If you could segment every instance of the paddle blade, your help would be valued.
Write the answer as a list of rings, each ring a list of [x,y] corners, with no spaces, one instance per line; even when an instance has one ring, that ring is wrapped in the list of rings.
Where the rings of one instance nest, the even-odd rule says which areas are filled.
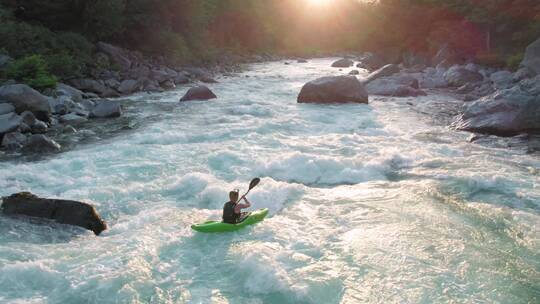
[[[255,178],[250,182],[249,186],[249,190],[253,189],[253,188],[259,184],[260,180],[260,178]]]

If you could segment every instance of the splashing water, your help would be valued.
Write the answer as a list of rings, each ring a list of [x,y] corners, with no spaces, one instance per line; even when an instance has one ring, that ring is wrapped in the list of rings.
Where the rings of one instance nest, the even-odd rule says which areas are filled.
[[[212,88],[220,98],[214,101],[177,103],[186,88],[155,95],[137,94],[128,100],[126,117],[138,123],[135,131],[116,134],[97,142],[83,144],[70,151],[33,162],[7,161],[0,163],[0,195],[29,190],[41,196],[83,200],[94,204],[111,228],[98,237],[75,227],[52,224],[43,225],[34,220],[0,217],[0,303],[457,303],[537,303],[540,299],[540,161],[537,154],[466,143],[467,135],[433,123],[432,118],[416,110],[411,101],[421,106],[456,101],[438,94],[413,99],[372,97],[369,105],[324,105],[296,104],[296,96],[303,83],[323,75],[345,73],[329,67],[332,59],[318,59],[306,64],[285,65],[279,62],[252,65],[246,73],[222,80]],[[220,217],[220,210],[231,188],[246,188],[251,177],[262,176],[262,182],[249,196],[255,208],[269,207],[271,215],[263,222],[231,234],[199,234],[189,228],[191,224]]]

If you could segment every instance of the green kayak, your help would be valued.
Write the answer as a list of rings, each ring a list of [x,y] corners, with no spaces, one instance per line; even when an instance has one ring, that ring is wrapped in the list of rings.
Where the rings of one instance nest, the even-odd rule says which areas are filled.
[[[232,224],[215,221],[208,221],[204,223],[200,224],[196,224],[191,226],[192,229],[201,232],[210,233],[235,231],[240,229],[246,226],[254,224],[263,220],[267,216],[269,209],[265,208],[253,212],[246,217],[242,222],[236,224]]]

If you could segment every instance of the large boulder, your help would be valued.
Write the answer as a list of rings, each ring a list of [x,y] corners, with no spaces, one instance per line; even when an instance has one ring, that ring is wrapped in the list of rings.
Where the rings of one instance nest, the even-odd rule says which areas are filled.
[[[130,79],[122,81],[118,87],[118,91],[122,94],[129,94],[138,91],[142,89],[142,83],[137,80]]]
[[[93,206],[82,202],[68,200],[40,198],[28,192],[21,192],[3,198],[2,209],[3,213],[7,215],[22,215],[50,219],[62,224],[74,225],[79,226],[92,231],[97,235],[108,228],[106,223],[99,215]]]
[[[8,103],[0,103],[0,115],[10,113],[15,111],[15,107]]]
[[[364,81],[365,85],[366,84],[376,79],[383,77],[391,76],[392,75],[400,72],[400,68],[395,64],[388,64],[373,72],[368,75]]]
[[[65,96],[70,98],[75,102],[81,102],[83,99],[83,92],[73,87],[63,83],[58,83],[55,89],[54,94],[56,97]]]
[[[381,78],[377,79],[371,82],[366,85],[367,92],[371,95],[391,96],[398,97],[408,97],[425,96],[426,94],[425,92],[419,89],[419,84],[417,79],[411,76],[407,75],[394,75],[396,76]]]
[[[343,58],[343,59],[338,60],[334,62],[333,62],[331,66],[337,68],[346,68],[354,65],[354,61],[350,60],[352,59]]]
[[[444,75],[445,80],[447,81],[450,86],[456,87],[460,87],[468,83],[480,82],[483,80],[483,76],[477,72],[471,71],[461,66],[454,66],[448,70]]]
[[[297,98],[297,102],[302,103],[368,103],[368,94],[363,85],[355,76],[326,76],[306,83],[302,88]]]
[[[91,111],[90,113],[90,117],[93,118],[110,118],[117,117],[121,116],[122,112],[122,107],[119,101],[102,101],[98,103],[97,103]]]
[[[98,81],[93,79],[83,78],[85,79],[76,79],[70,80],[70,84],[76,88],[83,91],[88,91],[97,94],[102,97],[117,97],[120,95],[112,89],[107,87],[102,81]]]
[[[98,51],[102,52],[108,55],[111,61],[115,63],[125,70],[129,69],[131,67],[132,63],[128,56],[124,50],[118,47],[102,42],[98,42],[96,45]]]
[[[36,115],[40,120],[49,121],[49,117],[51,110],[46,96],[43,95],[25,84],[13,84],[0,87],[0,100],[5,100],[14,106],[17,113],[21,113],[25,111],[30,111]]]
[[[197,86],[190,88],[180,100],[180,101],[199,100],[207,100],[217,98],[217,96],[207,87],[203,85],[199,85],[201,86]]]
[[[36,134],[29,136],[24,146],[24,150],[31,152],[39,153],[48,152],[56,152],[60,150],[61,146],[55,141],[42,134]]]
[[[12,132],[5,134],[4,135],[2,139],[1,144],[2,148],[9,150],[17,150],[21,148],[25,145],[26,141],[26,136],[20,132],[16,131],[17,132]]]
[[[19,128],[19,127],[23,122],[23,121],[22,117],[13,112],[9,113],[0,115],[0,136],[1,138],[2,134],[8,133],[13,131]]]
[[[540,37],[539,39],[530,44],[526,49],[523,61],[521,62],[521,66],[525,67],[536,73],[536,74],[540,74]]]
[[[514,88],[498,91],[469,104],[460,118],[455,125],[459,129],[483,133],[488,133],[498,135],[513,135],[522,132],[536,132],[540,131],[540,95],[534,95],[518,86],[512,87]]]
[[[507,89],[512,87],[514,83],[514,79],[513,78],[514,74],[512,72],[503,70],[504,71],[499,71],[492,73],[489,77],[489,78],[493,84],[493,86],[497,89]]]
[[[356,67],[366,69],[372,71],[372,70],[376,70],[384,66],[384,60],[379,56],[375,54],[371,53],[365,53],[364,55],[359,58],[360,63],[358,63]]]

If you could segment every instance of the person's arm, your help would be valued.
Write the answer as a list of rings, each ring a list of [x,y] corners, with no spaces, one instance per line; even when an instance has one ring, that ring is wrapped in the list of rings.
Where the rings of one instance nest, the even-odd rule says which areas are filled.
[[[241,209],[248,208],[252,205],[251,204],[244,196],[243,200],[247,203],[245,204],[237,203],[235,207],[235,212],[236,214],[240,214],[241,213]]]

